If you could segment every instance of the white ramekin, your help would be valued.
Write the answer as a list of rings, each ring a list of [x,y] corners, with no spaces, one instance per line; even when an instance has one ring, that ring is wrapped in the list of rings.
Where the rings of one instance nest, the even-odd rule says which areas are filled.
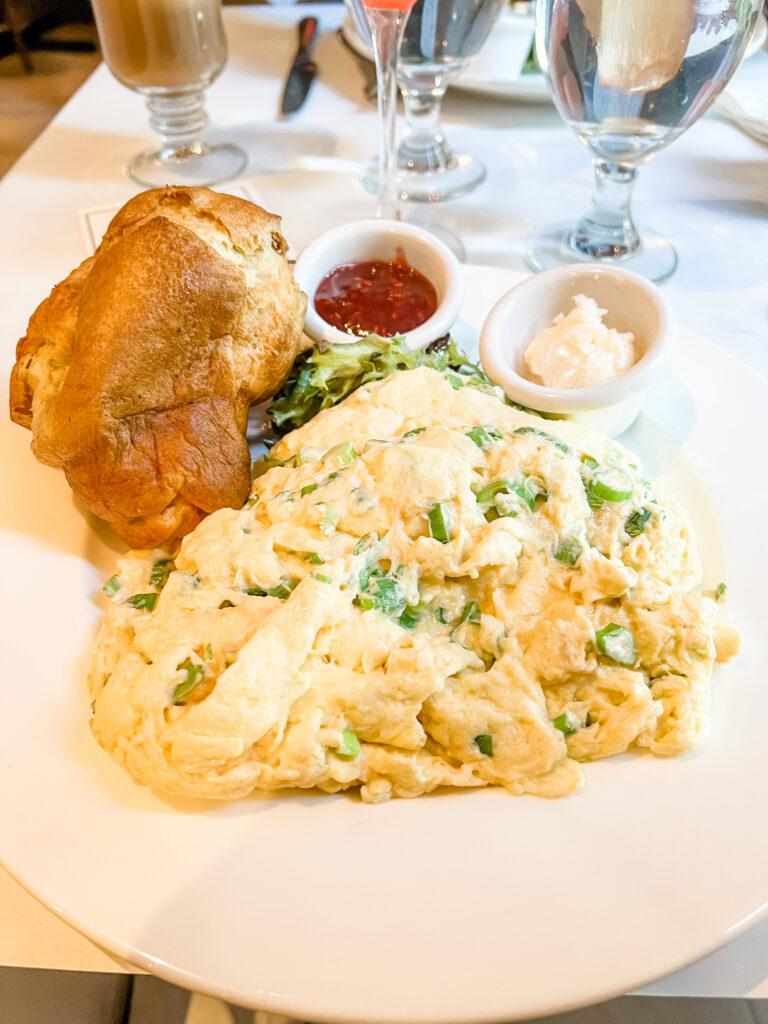
[[[338,226],[315,239],[299,254],[294,267],[294,277],[309,299],[304,329],[315,342],[352,343],[360,339],[334,327],[321,318],[315,309],[314,296],[321,279],[338,265],[364,260],[395,259],[397,247],[402,249],[409,264],[425,276],[434,285],[437,295],[437,310],[426,322],[405,334],[405,342],[410,349],[423,347],[446,334],[456,321],[463,305],[464,287],[461,266],[454,254],[439,240],[421,228],[397,221],[379,220],[364,220]]]
[[[627,429],[640,411],[643,393],[670,356],[674,344],[675,318],[670,303],[658,287],[635,273],[614,267],[574,264],[536,274],[514,287],[499,300],[485,320],[480,337],[481,362],[489,378],[515,402],[537,411],[574,420],[587,427],[615,436]],[[605,324],[622,332],[631,331],[640,354],[636,362],[628,371],[612,381],[587,388],[573,389],[548,388],[532,380],[525,366],[523,356],[525,349],[542,329],[551,325],[556,315],[569,312],[578,293],[593,298],[606,313]]]

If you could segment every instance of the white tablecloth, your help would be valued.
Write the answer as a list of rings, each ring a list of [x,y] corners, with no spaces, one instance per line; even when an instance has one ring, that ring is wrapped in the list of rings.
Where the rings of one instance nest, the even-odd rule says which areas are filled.
[[[360,71],[332,34],[342,18],[340,4],[295,8],[228,8],[225,15],[231,56],[223,76],[209,89],[210,136],[236,140],[251,156],[244,183],[252,197],[283,216],[284,231],[295,253],[324,228],[374,214],[374,200],[357,183],[356,170],[376,149],[375,112],[363,97]],[[679,247],[680,267],[666,289],[681,322],[708,337],[768,377],[768,150],[710,114],[642,169],[636,191],[636,216],[663,231]],[[2,357],[3,397],[15,339],[23,334],[29,314],[51,287],[90,251],[87,224],[97,224],[137,190],[123,172],[128,159],[151,140],[141,99],[118,85],[102,65],[0,184],[0,279],[3,288]],[[440,223],[461,237],[470,263],[523,269],[523,241],[531,229],[576,215],[587,204],[591,175],[589,156],[549,106],[453,92],[446,99],[443,118],[451,141],[483,158],[489,177],[478,191],[453,204],[414,209],[413,214]],[[103,971],[120,971],[122,966],[56,919],[0,869],[0,965]],[[768,925],[765,921],[714,955],[643,990],[654,994],[768,997]],[[321,73],[303,110],[289,122],[276,120],[283,79],[295,38],[294,22],[308,13],[317,13],[325,31],[315,51]],[[768,83],[768,53],[760,53],[739,70],[740,80],[764,89]]]

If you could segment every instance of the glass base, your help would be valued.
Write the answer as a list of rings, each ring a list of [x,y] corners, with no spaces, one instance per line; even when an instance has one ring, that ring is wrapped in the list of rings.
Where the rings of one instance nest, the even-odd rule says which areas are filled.
[[[395,173],[395,188],[400,200],[405,202],[432,203],[453,199],[471,192],[485,180],[486,170],[481,162],[469,154],[454,154],[449,166],[431,171],[423,172],[400,169]],[[361,182],[366,189],[375,194],[378,190],[378,164],[376,160],[366,165],[361,176]]]
[[[141,153],[130,162],[127,169],[130,177],[139,184],[154,187],[161,187],[169,185],[211,185],[236,178],[247,165],[247,155],[235,145],[227,143],[212,145],[204,143],[200,145],[173,150],[169,148]]]
[[[656,283],[661,283],[669,278],[677,267],[678,259],[676,251],[669,241],[661,235],[640,225],[639,231],[643,243],[638,253],[618,258],[612,257],[591,258],[568,245],[568,237],[575,225],[570,222],[554,225],[530,236],[526,243],[525,260],[533,270],[540,271],[575,263],[596,263],[602,265],[615,266],[632,271]]]

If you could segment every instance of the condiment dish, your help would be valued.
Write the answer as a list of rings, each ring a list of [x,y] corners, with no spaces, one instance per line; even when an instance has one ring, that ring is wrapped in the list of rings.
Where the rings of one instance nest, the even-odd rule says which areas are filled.
[[[484,323],[480,339],[480,360],[490,380],[500,386],[513,401],[544,414],[571,419],[583,426],[616,436],[628,428],[640,411],[643,393],[670,356],[674,344],[675,318],[670,303],[657,286],[634,273],[619,268],[577,264],[553,269],[527,278],[504,295],[493,308]],[[632,331],[638,356],[634,365],[614,380],[584,388],[560,389],[547,387],[533,379],[524,362],[525,349],[541,330],[551,325],[557,315],[571,311],[574,298],[578,293],[593,298],[601,309],[606,310],[605,323],[621,332]]]
[[[295,279],[309,298],[304,327],[306,332],[315,342],[338,343],[352,343],[360,339],[327,323],[317,312],[314,301],[316,290],[324,276],[340,265],[369,260],[395,260],[399,249],[409,264],[431,282],[437,294],[437,307],[433,315],[422,324],[404,333],[406,345],[412,349],[424,347],[447,333],[456,321],[463,305],[464,288],[460,262],[446,246],[422,228],[397,221],[379,220],[364,220],[339,226],[317,237],[298,256],[294,269]]]

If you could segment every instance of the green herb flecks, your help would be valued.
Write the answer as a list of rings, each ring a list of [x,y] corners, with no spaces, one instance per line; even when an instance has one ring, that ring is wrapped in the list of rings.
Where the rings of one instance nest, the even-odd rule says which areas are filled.
[[[476,446],[482,450],[488,449],[496,441],[504,439],[501,431],[494,426],[477,426],[466,432],[466,436],[471,439]]]
[[[160,590],[162,590],[175,566],[174,560],[167,558],[158,560],[154,563],[150,575],[150,584]]]
[[[337,756],[347,760],[354,760],[360,753],[360,742],[353,728],[347,727],[342,730],[342,737],[340,745],[335,752]]]
[[[152,611],[159,595],[155,592],[150,593],[136,594],[128,598],[126,603],[137,609],[142,610]]]
[[[603,629],[595,632],[595,641],[598,651],[613,661],[626,666],[633,665],[636,659],[636,645],[632,632],[627,628],[615,623],[610,623]]]
[[[566,711],[552,719],[552,725],[566,736],[573,733],[582,727],[582,721],[572,712]]]
[[[554,553],[555,559],[569,566],[574,566],[582,552],[583,548],[580,542],[574,538],[565,538],[560,541]]]
[[[183,700],[205,677],[206,671],[205,666],[195,663],[188,658],[177,666],[177,671],[183,671],[185,675],[184,680],[175,686],[172,695],[172,703],[176,704]]]
[[[107,596],[111,599],[115,598],[121,589],[121,583],[117,575],[113,575],[105,582],[102,589]]]
[[[644,531],[649,519],[651,515],[651,511],[645,507],[640,510],[633,512],[626,520],[624,528],[626,533],[633,538],[638,536]]]
[[[430,536],[444,544],[449,542],[451,535],[449,516],[447,507],[443,502],[438,502],[430,508],[427,516],[428,520]]]
[[[488,757],[493,757],[493,738],[491,734],[481,734],[475,737],[474,742],[481,754],[482,754]]]
[[[320,525],[320,531],[325,536],[329,536],[335,532],[340,516],[339,510],[332,505],[323,502],[323,508]]]

